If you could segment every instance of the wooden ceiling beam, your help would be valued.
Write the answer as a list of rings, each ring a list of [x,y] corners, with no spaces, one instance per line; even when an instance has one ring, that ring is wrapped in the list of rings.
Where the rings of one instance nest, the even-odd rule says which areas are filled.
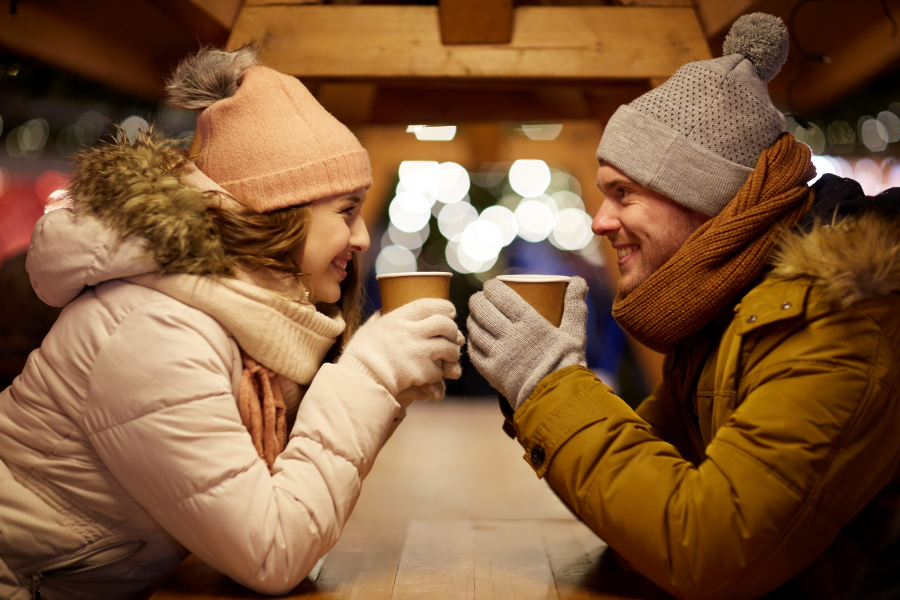
[[[506,44],[511,41],[513,21],[513,0],[439,0],[439,10],[441,39],[443,44]]]
[[[670,7],[674,6],[689,7],[695,7],[695,0],[613,0],[613,4],[623,6],[628,6],[632,7],[637,6],[650,7],[648,6],[661,7]]]
[[[900,60],[900,37],[892,38],[892,24],[885,18],[876,20],[863,32],[844,41],[839,46],[826,50],[826,55],[831,59],[829,64],[810,61],[805,63],[793,89],[794,103],[798,110],[813,112],[826,108],[837,103],[844,95],[860,89],[870,80],[886,71]]]
[[[9,15],[9,2],[1,2],[0,6],[5,13],[0,21],[0,45],[14,52],[33,57],[93,80],[101,81],[113,87],[138,96],[155,99],[161,97],[163,92],[163,72],[150,56],[139,48],[124,43],[99,31],[94,31],[81,22],[77,22],[64,15],[45,9],[33,2],[19,2],[15,15]]]
[[[230,31],[236,19],[242,5],[242,0],[187,0],[188,3],[196,7],[226,30]]]
[[[224,45],[227,41],[232,27],[241,7],[242,0],[151,0],[161,11],[168,15],[188,30],[195,34],[200,42],[220,46]]]
[[[707,37],[711,39],[725,34],[736,19],[743,14],[750,13],[755,0],[696,0],[696,9]]]
[[[243,5],[227,45],[233,49],[252,39],[259,43],[263,61],[272,68],[302,78],[326,78],[370,81],[388,78],[400,79],[493,80],[539,79],[545,82],[559,80],[645,79],[672,75],[684,63],[709,58],[711,54],[694,9],[685,7],[628,8],[624,7],[516,7],[510,44],[460,45],[447,46],[441,43],[438,6],[349,6],[289,5],[281,3]]]

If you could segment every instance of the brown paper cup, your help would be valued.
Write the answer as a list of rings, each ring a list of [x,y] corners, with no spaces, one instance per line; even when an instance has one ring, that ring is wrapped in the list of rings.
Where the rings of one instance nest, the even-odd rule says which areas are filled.
[[[563,313],[566,287],[571,277],[550,275],[501,275],[496,278],[503,282],[515,291],[541,315],[556,327],[560,325]]]
[[[381,275],[375,276],[378,282],[382,304],[382,314],[386,314],[391,311],[415,300],[427,298],[449,299],[449,284],[452,273],[446,272],[413,272]]]

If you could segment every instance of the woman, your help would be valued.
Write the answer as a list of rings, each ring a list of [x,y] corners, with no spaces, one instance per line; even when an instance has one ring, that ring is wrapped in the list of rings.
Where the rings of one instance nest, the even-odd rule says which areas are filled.
[[[360,212],[371,178],[367,154],[349,130],[329,115],[297,80],[256,64],[256,49],[249,46],[231,53],[205,49],[178,67],[169,86],[170,102],[177,108],[198,109],[199,150],[190,162],[152,133],[80,154],[68,193],[69,209],[50,211],[36,226],[27,260],[33,286],[45,302],[66,308],[13,386],[0,393],[0,598],[138,598],[190,552],[240,583],[266,594],[291,590],[336,542],[375,458],[402,409],[413,400],[443,395],[443,377],[459,377],[460,336],[449,301],[419,301],[383,316],[378,313],[354,333],[359,307],[358,254],[370,244]],[[322,364],[329,351],[343,347],[337,362]]]

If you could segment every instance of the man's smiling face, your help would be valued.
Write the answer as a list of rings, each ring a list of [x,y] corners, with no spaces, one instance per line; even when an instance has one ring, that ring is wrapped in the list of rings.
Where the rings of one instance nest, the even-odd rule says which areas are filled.
[[[626,297],[672,257],[696,229],[710,217],[682,206],[660,194],[649,190],[631,179],[615,167],[604,161],[597,170],[597,185],[605,197],[591,227],[595,234],[607,237],[618,254],[617,264],[621,275],[618,284],[619,299]]]

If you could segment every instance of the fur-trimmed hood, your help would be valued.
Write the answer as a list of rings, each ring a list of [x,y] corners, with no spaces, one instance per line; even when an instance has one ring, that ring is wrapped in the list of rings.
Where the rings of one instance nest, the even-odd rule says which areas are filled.
[[[221,239],[206,211],[211,202],[221,202],[228,193],[201,173],[173,146],[172,141],[151,130],[139,133],[133,144],[122,135],[122,141],[100,145],[77,156],[69,193],[76,214],[96,218],[114,230],[123,241],[137,236],[145,239],[145,248],[159,266],[161,272],[176,272],[202,275],[213,274],[232,275],[234,270],[225,255]]]
[[[856,182],[826,175],[830,178],[818,187],[816,205],[804,224],[805,231],[790,232],[783,235],[773,259],[772,276],[783,279],[811,278],[814,285],[820,288],[826,301],[842,309],[858,301],[900,291],[900,190],[891,189],[876,197],[866,197]]]
[[[64,306],[85,287],[116,279],[149,273],[185,273],[199,275],[232,275],[232,266],[227,258],[220,238],[205,212],[210,203],[230,204],[235,202],[227,193],[182,156],[169,141],[152,133],[141,133],[133,143],[124,140],[95,147],[77,157],[68,196],[69,210],[52,210],[40,219],[34,230],[26,264],[33,286],[43,301],[54,306]]]

